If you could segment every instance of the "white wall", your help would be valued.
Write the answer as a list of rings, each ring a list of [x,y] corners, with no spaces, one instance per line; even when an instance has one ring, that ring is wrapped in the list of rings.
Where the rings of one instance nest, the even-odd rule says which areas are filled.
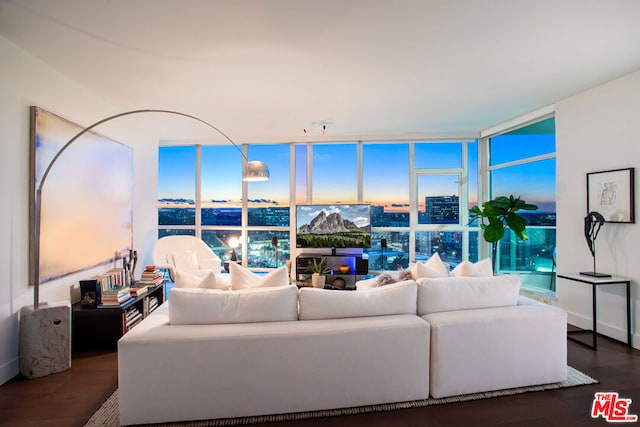
[[[586,173],[590,172],[632,167],[636,167],[636,180],[640,162],[640,70],[620,78],[556,103],[557,163],[557,264],[559,274],[592,270],[592,258],[583,235],[583,219],[586,214]],[[638,313],[639,304],[638,281],[640,277],[640,219],[636,208],[637,224],[619,224],[605,223],[596,241],[597,270],[631,278],[632,282],[632,326],[634,347],[640,348],[638,333],[640,321],[634,313]],[[601,287],[598,292],[598,331],[613,338],[626,341],[626,303],[624,285]],[[591,286],[562,279],[557,280],[558,305],[568,311],[570,323],[582,327],[591,328]],[[638,184],[637,180],[635,197],[638,202]]]
[[[0,157],[0,197],[2,201],[0,212],[0,302],[0,385],[18,374],[18,312],[22,306],[33,304],[33,289],[28,285],[29,151],[29,105],[37,105],[77,123],[88,125],[107,116],[120,112],[27,53],[0,36],[0,57],[2,61],[0,68],[0,141],[2,153]],[[151,260],[150,251],[157,236],[157,136],[132,119],[123,119],[121,124],[114,123],[106,132],[100,128],[96,130],[134,148],[134,248],[138,249],[140,257],[139,268]],[[69,300],[69,287],[80,279],[95,273],[104,271],[104,267],[94,272],[90,271],[45,284],[41,288],[40,301],[54,301]]]

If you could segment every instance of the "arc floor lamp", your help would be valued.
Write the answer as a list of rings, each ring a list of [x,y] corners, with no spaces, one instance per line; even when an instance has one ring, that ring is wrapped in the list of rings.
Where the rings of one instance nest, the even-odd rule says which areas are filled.
[[[62,146],[52,159],[42,174],[40,181],[35,193],[34,210],[30,247],[30,264],[32,271],[32,280],[34,288],[34,300],[33,307],[22,307],[20,319],[20,372],[29,378],[33,378],[64,370],[70,368],[70,339],[69,335],[70,315],[69,306],[56,307],[51,305],[51,313],[46,313],[47,310],[40,310],[40,232],[42,208],[42,193],[47,177],[58,159],[68,147],[84,134],[102,124],[124,116],[145,113],[162,113],[185,117],[201,123],[212,129],[222,136],[238,150],[243,158],[243,166],[242,177],[243,181],[263,181],[269,179],[269,170],[263,162],[255,160],[250,161],[237,144],[227,135],[218,128],[210,123],[193,115],[171,110],[157,109],[138,109],[124,112],[110,116],[100,120],[81,130]],[[65,330],[67,345],[60,345],[60,331],[54,330],[53,326],[59,326]],[[50,360],[49,364],[43,364],[42,360]]]

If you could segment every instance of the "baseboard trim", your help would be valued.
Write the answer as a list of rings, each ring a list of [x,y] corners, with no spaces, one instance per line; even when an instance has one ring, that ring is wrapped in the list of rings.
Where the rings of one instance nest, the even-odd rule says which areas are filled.
[[[0,366],[0,385],[4,384],[15,377],[19,372],[19,358],[16,357],[1,365]]]
[[[597,334],[605,336],[626,343],[627,341],[627,333],[625,329],[599,321],[597,323]],[[592,319],[576,313],[568,312],[568,323],[579,328],[591,330],[592,328]],[[636,334],[632,334],[632,346],[637,349],[640,349],[640,335]]]

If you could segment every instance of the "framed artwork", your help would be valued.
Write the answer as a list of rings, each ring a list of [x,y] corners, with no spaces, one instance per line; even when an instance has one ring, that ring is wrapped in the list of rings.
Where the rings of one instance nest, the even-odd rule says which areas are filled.
[[[597,211],[604,217],[606,222],[619,223],[635,223],[634,179],[634,168],[627,168],[587,173],[587,212]]]
[[[116,141],[92,132],[87,132],[67,148],[54,163],[42,187],[42,196],[40,242],[40,284],[45,282],[94,267],[115,262],[132,248],[133,149]],[[31,106],[30,165],[30,224],[34,224],[36,191],[44,172],[63,145],[84,128],[39,107]],[[30,265],[30,285],[36,282],[34,266]],[[33,225],[30,229],[30,242],[34,243],[35,233]]]

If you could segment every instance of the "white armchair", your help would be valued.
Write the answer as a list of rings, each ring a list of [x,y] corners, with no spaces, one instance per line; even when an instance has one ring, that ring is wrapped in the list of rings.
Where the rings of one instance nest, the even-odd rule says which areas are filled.
[[[153,259],[154,265],[158,268],[168,270],[172,280],[175,280],[175,270],[191,272],[202,270],[212,271],[215,273],[220,273],[222,268],[222,263],[219,257],[208,247],[206,243],[199,238],[193,236],[183,235],[164,236],[158,240],[153,251]]]

